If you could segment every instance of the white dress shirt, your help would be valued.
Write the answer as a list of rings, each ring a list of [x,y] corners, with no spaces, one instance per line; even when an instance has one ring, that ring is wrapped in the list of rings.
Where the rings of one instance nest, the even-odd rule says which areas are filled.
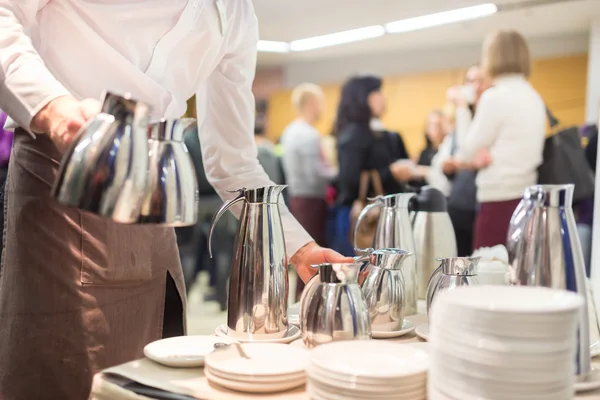
[[[32,119],[50,100],[69,93],[78,98],[98,98],[104,90],[120,93],[130,92],[133,98],[154,105],[153,117],[177,118],[185,113],[187,100],[196,93],[199,134],[207,178],[224,200],[235,195],[227,190],[272,184],[258,162],[253,132],[255,105],[251,87],[255,72],[258,35],[258,23],[250,0],[0,0],[0,105],[14,121],[13,126],[30,127]],[[288,254],[292,255],[312,239],[283,205],[281,209]],[[239,207],[233,210],[239,215]]]
[[[456,120],[458,139],[458,149],[456,157],[464,162],[471,162],[479,150],[488,149],[492,161],[491,165],[478,171],[476,180],[477,190],[477,198],[479,202],[495,202],[520,199],[527,187],[537,183],[537,168],[541,164],[545,137],[546,117],[545,105],[541,97],[522,75],[505,75],[494,79],[494,85],[483,93],[477,107],[474,119],[467,108],[457,108]]]

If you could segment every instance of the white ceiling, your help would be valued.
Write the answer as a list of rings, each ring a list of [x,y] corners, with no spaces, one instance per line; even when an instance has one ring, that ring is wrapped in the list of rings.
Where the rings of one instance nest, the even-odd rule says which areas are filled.
[[[527,37],[544,37],[585,32],[589,31],[590,21],[595,18],[600,18],[600,0],[574,0],[559,2],[551,0],[550,4],[503,12],[482,19],[400,34],[393,34],[360,42],[304,52],[285,54],[259,53],[259,66],[276,65],[299,60],[319,60],[343,56],[407,49],[439,48],[467,44],[480,43],[488,32],[501,28],[511,28],[519,30]],[[524,1],[520,0],[315,0],[253,0],[259,20],[261,39],[285,42],[404,19],[492,1],[500,6]]]

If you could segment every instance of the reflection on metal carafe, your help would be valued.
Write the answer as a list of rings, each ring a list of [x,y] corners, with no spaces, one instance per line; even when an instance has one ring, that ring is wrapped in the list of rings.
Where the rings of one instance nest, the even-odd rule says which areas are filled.
[[[427,290],[427,315],[435,297],[440,291],[453,289],[457,287],[464,286],[478,285],[479,281],[477,277],[477,265],[482,257],[448,257],[439,259],[441,263],[440,267],[435,271],[430,280]]]
[[[240,189],[237,196],[224,204],[214,216],[210,226],[208,242],[210,253],[212,233],[215,225],[221,216],[231,207],[238,203],[242,205],[238,229],[234,244],[230,276],[227,319],[228,335],[238,339],[255,340],[277,339],[285,336],[288,326],[287,316],[288,282],[287,260],[282,223],[278,201],[282,191],[286,186],[277,185],[251,189]]]
[[[414,214],[412,225],[415,247],[415,253],[417,265],[418,283],[418,299],[425,299],[429,280],[438,266],[440,257],[457,257],[457,247],[455,235],[452,223],[447,211],[447,204],[446,199],[442,192],[432,187],[424,186],[414,199]]]
[[[121,96],[106,92],[103,102],[101,113],[91,119],[81,130],[63,157],[51,195],[61,204],[88,211],[121,223],[135,223],[138,219],[147,182],[148,151],[147,129],[151,106],[132,99],[127,95]]]
[[[536,185],[526,189],[523,198],[513,214],[510,224],[507,245],[509,257],[509,272],[511,284],[518,285],[541,286],[578,292],[586,301],[580,312],[578,334],[578,349],[576,362],[578,379],[585,379],[590,371],[590,350],[588,310],[585,268],[583,255],[572,207],[574,185]]]
[[[363,260],[355,263],[342,264],[320,264],[313,267],[318,269],[318,274],[312,279],[315,283],[306,287],[301,301],[300,316],[303,341],[310,348],[335,341],[348,340],[366,340],[371,338],[371,326],[369,316],[364,297],[358,284],[358,276],[360,271],[368,262]]]
[[[380,207],[381,210],[377,225],[373,243],[373,249],[402,249],[410,252],[414,254],[415,250],[415,245],[409,213],[409,209],[415,193],[401,193],[377,197],[374,202],[366,206],[359,216],[356,225],[354,238],[361,221],[373,208]],[[416,265],[416,261],[415,257],[410,257],[402,263],[402,271],[404,279],[405,289],[405,315],[413,315],[417,313],[417,297],[418,289]]]
[[[194,166],[188,151],[183,141],[184,135],[194,128],[196,120],[192,118],[183,118],[185,119],[162,120],[152,123],[148,127],[149,165],[147,190],[143,201],[139,223],[149,223],[173,226],[181,226],[194,225],[197,219],[198,207],[198,189]]]
[[[372,252],[370,256],[370,264],[367,277],[362,286],[362,290],[369,312],[372,331],[382,331],[389,332],[401,330],[404,317],[405,299],[405,286],[402,271],[402,265],[406,259],[411,258],[412,253],[404,250],[394,249],[380,249]]]

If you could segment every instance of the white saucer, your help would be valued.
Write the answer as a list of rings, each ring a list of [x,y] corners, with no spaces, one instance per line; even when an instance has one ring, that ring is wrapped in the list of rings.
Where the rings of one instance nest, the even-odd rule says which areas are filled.
[[[581,392],[585,392],[595,390],[600,388],[600,370],[592,366],[590,374],[586,380],[582,382],[574,382],[574,388],[577,393]]]
[[[254,340],[248,339],[242,339],[236,338],[237,341],[243,343],[290,343],[301,337],[302,332],[298,327],[293,325],[289,325],[286,333],[283,338],[275,339]],[[215,334],[219,337],[227,337],[228,328],[226,324],[222,324],[215,329]]]
[[[422,339],[426,341],[430,340],[429,339],[429,324],[424,324],[417,326],[415,330],[416,335],[420,337]]]
[[[222,387],[236,391],[250,393],[271,393],[287,391],[305,384],[307,378],[303,377],[298,379],[288,379],[288,380],[270,383],[256,382],[245,382],[225,379],[216,376],[207,370],[205,368],[204,373],[208,380]]]
[[[385,339],[399,337],[411,332],[415,329],[414,325],[410,320],[404,319],[400,330],[396,331],[372,331],[372,339]]]
[[[169,338],[155,341],[145,346],[143,350],[145,356],[150,359],[160,364],[171,367],[184,367],[182,368],[201,367],[204,365],[204,357],[214,351],[215,343],[224,343],[231,344],[237,341],[226,337],[216,337],[211,335],[209,336],[182,336]]]

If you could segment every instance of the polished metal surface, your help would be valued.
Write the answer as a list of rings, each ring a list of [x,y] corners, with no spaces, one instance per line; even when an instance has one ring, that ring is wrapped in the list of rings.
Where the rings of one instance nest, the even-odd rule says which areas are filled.
[[[148,174],[148,182],[138,223],[158,224],[176,227],[194,225],[197,220],[199,199],[196,175],[192,160],[183,140],[184,135],[195,126],[196,120],[192,118],[162,120],[151,123],[148,127],[148,143],[149,151]]]
[[[415,254],[415,245],[409,212],[414,193],[400,193],[376,197],[373,203],[366,206],[359,216],[355,229],[358,229],[360,222],[372,209],[380,207],[381,211],[377,225],[373,245],[373,249],[402,249]],[[405,315],[413,315],[417,313],[418,282],[417,278],[416,261],[415,257],[410,257],[403,262],[402,266],[405,288]]]
[[[448,257],[439,259],[441,263],[439,268],[435,272],[431,279],[427,290],[428,296],[426,305],[428,314],[435,297],[440,291],[453,289],[460,286],[478,285],[479,281],[477,277],[477,265],[482,257]]]
[[[510,283],[516,285],[541,286],[578,292],[586,301],[580,312],[578,334],[578,349],[576,362],[578,379],[584,379],[590,373],[590,350],[589,325],[585,268],[582,249],[572,208],[574,185],[537,185],[527,188],[522,199],[511,218],[507,243]]]
[[[410,251],[395,249],[379,249],[372,252],[367,277],[362,286],[362,290],[369,313],[372,331],[385,331],[390,332],[400,330],[404,319],[405,299],[405,286],[402,271],[402,263],[413,255]]]
[[[208,242],[211,255],[212,233],[215,225],[221,216],[235,204],[242,204],[242,209],[238,229],[234,244],[230,275],[227,323],[229,336],[240,339],[253,340],[275,339],[284,337],[288,328],[287,314],[288,284],[287,258],[283,230],[278,200],[282,191],[286,186],[276,185],[251,189],[240,189],[237,196],[223,205],[215,215],[211,223]]]
[[[310,348],[335,341],[348,340],[367,340],[371,338],[371,327],[369,315],[365,300],[358,282],[358,274],[368,261],[347,264],[323,264],[312,266],[319,271],[311,280],[304,291],[300,305],[300,314],[302,337],[306,346]]]
[[[416,268],[418,276],[418,299],[425,299],[429,280],[439,264],[438,259],[441,257],[453,257],[457,255],[457,249],[456,240],[452,223],[447,212],[416,212],[413,221],[413,233],[415,246]]]
[[[147,128],[151,107],[144,103],[131,99],[129,95],[121,96],[106,92],[103,102],[101,112],[84,126],[63,157],[52,192],[52,197],[61,204],[94,213],[121,223],[136,223],[139,217],[147,183],[148,155]]]

